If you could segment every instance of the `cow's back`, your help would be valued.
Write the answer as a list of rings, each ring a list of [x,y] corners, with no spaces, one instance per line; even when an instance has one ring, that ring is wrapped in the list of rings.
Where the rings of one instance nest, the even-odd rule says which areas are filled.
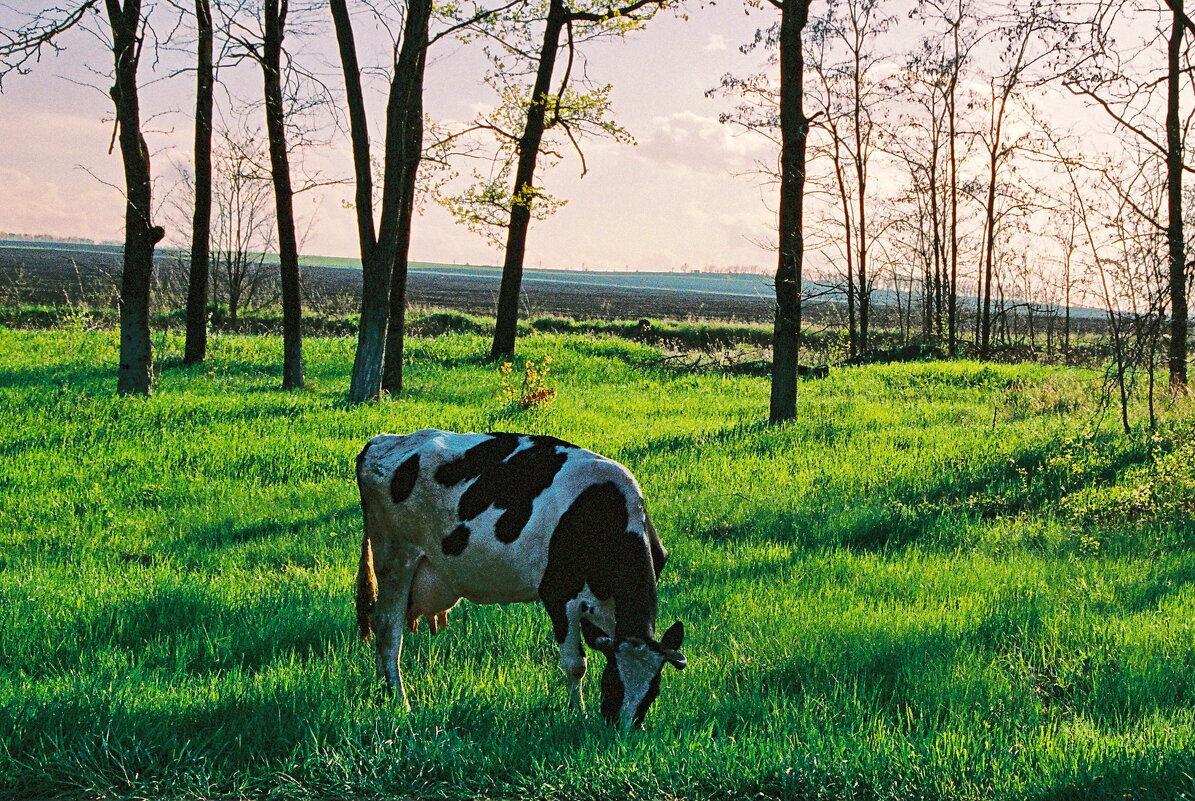
[[[407,435],[381,435],[371,440],[358,458],[358,479],[367,516],[381,516],[387,537],[422,551],[441,578],[463,596],[481,604],[535,601],[548,562],[550,541],[561,519],[586,490],[599,485],[608,486],[608,496],[626,503],[626,517],[642,532],[647,525],[639,486],[624,466],[592,452],[551,437],[512,434],[466,434],[424,429]]]

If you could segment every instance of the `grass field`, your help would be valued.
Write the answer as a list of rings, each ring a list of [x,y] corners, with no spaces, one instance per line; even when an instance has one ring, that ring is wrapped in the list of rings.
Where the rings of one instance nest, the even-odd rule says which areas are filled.
[[[206,366],[181,369],[179,335],[154,333],[162,374],[151,399],[113,398],[114,332],[0,330],[0,798],[317,798],[744,799],[1195,799],[1195,447],[1188,408],[1170,409],[1161,430],[1124,438],[1099,411],[1100,374],[1049,367],[926,362],[843,369],[802,386],[800,421],[776,428],[759,425],[767,403],[766,379],[641,370],[655,352],[640,344],[570,335],[534,335],[519,344],[529,358],[553,357],[551,408],[515,413],[498,401],[499,374],[481,359],[485,338],[461,333],[408,343],[407,395],[365,407],[343,406],[353,341],[341,337],[306,342],[310,391],[278,392],[281,343],[270,337],[215,336]],[[668,673],[644,731],[623,735],[570,715],[546,616],[539,607],[460,607],[445,634],[409,637],[403,663],[414,711],[407,714],[375,693],[370,649],[355,639],[351,598],[360,525],[351,461],[366,437],[430,426],[460,430],[518,430],[552,434],[615,457],[635,470],[671,558],[661,581],[661,624],[685,620],[688,670]],[[600,655],[586,680],[587,701],[595,714]]]

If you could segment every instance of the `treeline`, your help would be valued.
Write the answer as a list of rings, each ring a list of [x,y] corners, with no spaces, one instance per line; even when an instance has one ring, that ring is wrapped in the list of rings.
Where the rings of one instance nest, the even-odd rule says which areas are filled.
[[[28,234],[9,232],[0,232],[0,240],[17,241],[52,242],[57,242],[75,244],[98,244],[94,239],[83,237],[75,237],[52,234]],[[109,242],[100,242],[99,244],[120,244]]]
[[[879,346],[879,290],[892,292],[900,337],[952,354],[984,357],[1042,335],[1066,353],[1076,324],[1069,311],[1080,304],[1104,309],[1122,410],[1141,370],[1165,369],[1172,392],[1186,391],[1191,265],[1185,144],[1195,85],[1189,50],[1195,27],[1178,0],[1076,3],[957,0],[767,0],[759,13],[774,15],[742,49],[762,68],[725,77],[710,94],[727,100],[723,121],[765,136],[777,157],[758,168],[777,187],[776,314],[772,337],[772,420],[795,416],[802,310],[829,279],[843,298],[850,359],[866,360]],[[318,116],[334,108],[348,128],[364,289],[349,400],[359,402],[401,391],[408,244],[420,200],[433,196],[470,228],[499,243],[505,256],[490,357],[509,358],[515,349],[521,279],[531,224],[560,205],[542,189],[542,172],[571,150],[582,156],[586,137],[629,138],[610,112],[610,87],[592,82],[579,66],[590,43],[636,31],[673,2],[632,0],[617,4],[580,0],[512,0],[438,6],[424,0],[332,0],[295,4],[282,0],[197,0],[188,8],[131,0],[79,0],[27,15],[0,43],[4,74],[26,71],[72,27],[89,27],[112,46],[112,96],[125,171],[126,237],[121,293],[121,392],[149,393],[151,358],[146,312],[154,245],[163,235],[150,194],[153,173],[141,128],[139,69],[146,47],[184,54],[195,81],[195,145],[185,202],[191,241],[186,360],[203,360],[212,278],[228,289],[266,268],[246,255],[276,249],[285,346],[284,387],[303,386],[301,312],[294,196],[325,181],[294,167]],[[485,51],[491,68],[476,77],[492,86],[497,102],[470,122],[452,128],[425,118],[423,99],[428,60],[446,40]],[[256,68],[262,88],[256,105],[236,110],[262,120],[267,134],[264,144],[240,126],[217,126],[217,93],[221,70]],[[334,36],[341,73],[334,91],[291,44],[313,35]],[[354,26],[364,16],[383,21],[393,40],[385,64],[362,61]],[[386,103],[371,111],[361,76],[385,74]],[[469,181],[449,180],[463,164],[485,163]]]

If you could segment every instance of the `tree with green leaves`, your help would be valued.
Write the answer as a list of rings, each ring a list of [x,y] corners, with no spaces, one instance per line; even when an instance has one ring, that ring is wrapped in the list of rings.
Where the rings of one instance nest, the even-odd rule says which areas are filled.
[[[568,0],[547,0],[547,8],[511,19],[493,35],[500,43],[491,55],[496,67],[488,78],[500,97],[495,110],[478,120],[473,128],[493,133],[497,146],[494,162],[498,166],[490,175],[476,175],[477,182],[464,192],[442,198],[446,207],[468,227],[504,243],[504,262],[491,359],[514,356],[521,286],[530,222],[544,218],[560,205],[535,182],[544,156],[560,161],[565,146],[571,146],[581,158],[583,175],[586,170],[580,139],[597,134],[628,142],[631,136],[611,118],[609,86],[590,86],[574,68],[578,46],[593,39],[623,35],[645,24],[669,0],[636,0],[621,6],[585,5]],[[557,66],[563,54],[564,67],[558,83],[553,87]],[[537,38],[533,31],[537,23],[543,23]],[[521,81],[524,75],[531,78],[530,88]],[[523,65],[521,69],[510,68],[508,61]]]
[[[429,0],[406,0],[401,40],[395,43],[386,110],[380,220],[375,228],[372,167],[366,109],[355,36],[346,0],[329,0],[344,74],[356,183],[355,208],[363,273],[361,319],[348,399],[357,404],[377,398],[383,390],[396,396],[402,388],[408,255],[417,186],[424,145],[423,87],[428,48],[438,40],[481,23],[525,1],[517,0],[492,8],[475,8],[467,15],[454,8],[437,11]],[[430,23],[437,15],[448,24],[443,29],[430,36]]]

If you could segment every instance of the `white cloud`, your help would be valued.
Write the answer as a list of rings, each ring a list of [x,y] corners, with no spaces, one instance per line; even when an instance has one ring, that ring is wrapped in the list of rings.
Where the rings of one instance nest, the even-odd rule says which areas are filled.
[[[727,43],[724,35],[717,33],[711,33],[704,48],[705,52],[718,52],[727,50]]]
[[[683,111],[653,118],[651,127],[636,150],[637,155],[652,162],[680,166],[700,172],[718,173],[724,175],[751,169],[755,160],[768,156],[770,145],[762,138],[733,128],[718,121],[717,117],[700,115],[690,111]]]

